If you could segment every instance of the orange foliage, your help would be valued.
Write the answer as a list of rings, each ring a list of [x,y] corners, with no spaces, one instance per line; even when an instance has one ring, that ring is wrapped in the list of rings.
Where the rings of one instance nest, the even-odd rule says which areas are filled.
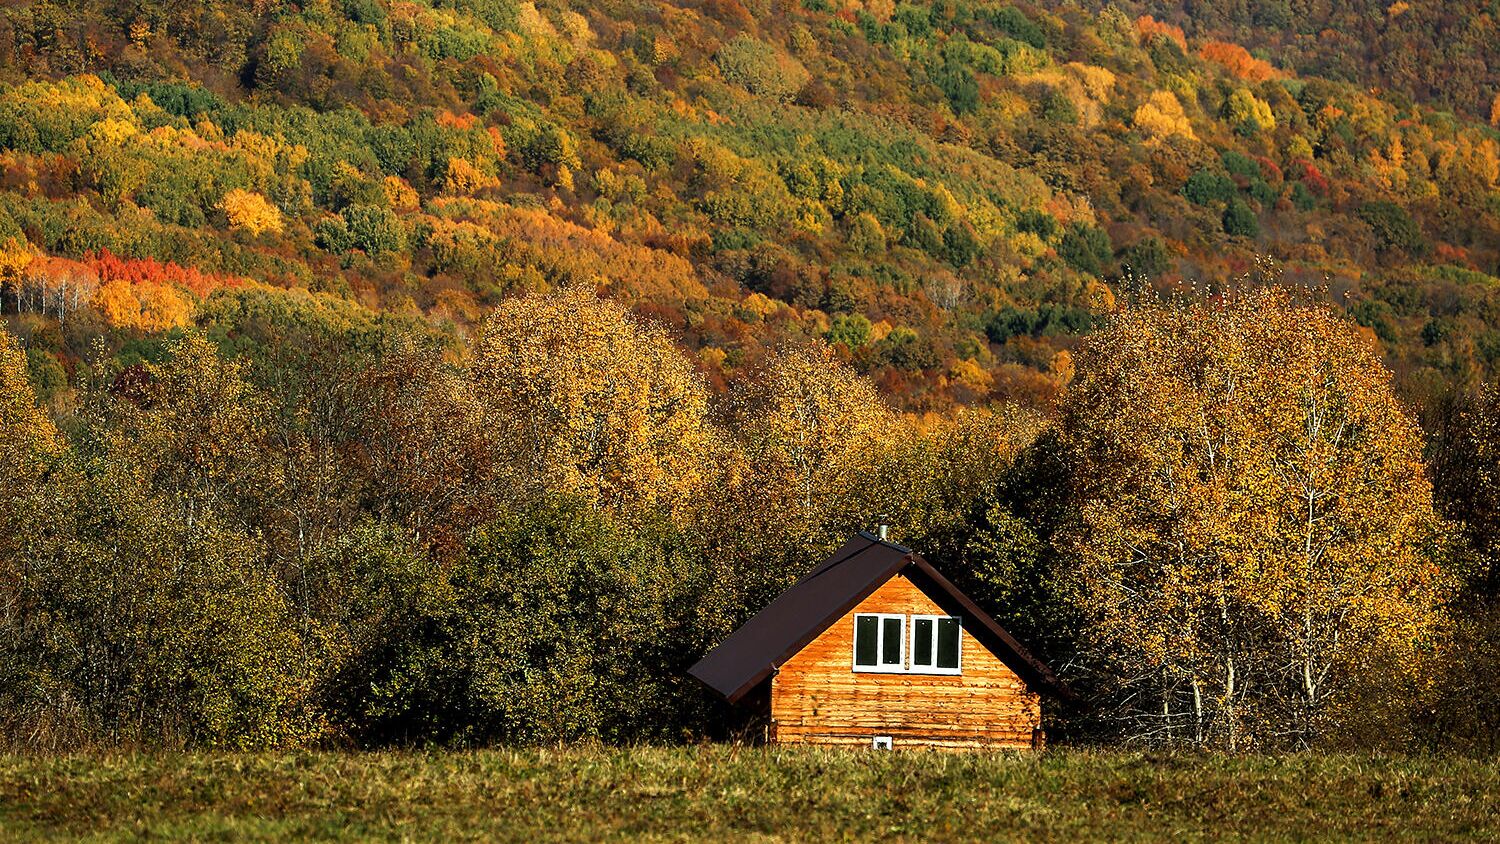
[[[236,287],[245,284],[243,279],[204,272],[151,258],[135,259],[118,256],[106,250],[84,256],[83,261],[73,266],[92,276],[97,286],[92,295],[92,303],[111,325],[148,331],[156,331],[185,326],[191,318],[195,303],[219,287]]]
[[[1256,58],[1240,45],[1218,41],[1211,41],[1204,44],[1200,50],[1200,56],[1225,68],[1229,73],[1237,78],[1258,82],[1278,77],[1278,71],[1267,62]]]
[[[461,130],[467,130],[476,125],[478,119],[474,114],[466,112],[460,115],[455,115],[450,111],[444,110],[437,117],[436,122],[441,126]]]
[[[1136,28],[1143,41],[1148,42],[1159,37],[1165,37],[1175,42],[1182,50],[1186,51],[1186,41],[1183,28],[1158,21],[1149,15],[1143,15],[1136,20]]]
[[[99,284],[98,275],[82,263],[64,258],[41,255],[34,258],[25,269],[25,278],[21,286],[18,307],[30,304],[43,313],[51,313],[59,319],[65,319],[67,314],[92,299]]]
[[[111,325],[148,331],[158,331],[186,325],[193,306],[182,293],[168,285],[148,282],[136,285],[120,280],[113,280],[101,286],[94,295],[93,304]]]
[[[604,232],[580,226],[542,209],[523,208],[471,200],[445,198],[434,201],[433,210],[439,217],[456,222],[471,222],[509,244],[516,262],[547,268],[547,274],[556,279],[586,280],[600,290],[629,294],[631,299],[672,302],[703,300],[708,295],[691,264],[680,256],[661,250],[619,241]]]
[[[84,256],[83,263],[97,275],[102,284],[119,281],[132,285],[169,285],[182,288],[201,299],[219,287],[237,287],[243,285],[244,279],[209,273],[152,258],[135,259],[118,256],[106,249]]]

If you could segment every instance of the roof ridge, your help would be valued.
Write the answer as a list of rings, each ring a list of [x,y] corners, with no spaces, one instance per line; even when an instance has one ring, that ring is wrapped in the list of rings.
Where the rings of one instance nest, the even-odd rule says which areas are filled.
[[[866,530],[859,530],[858,535],[871,541],[886,546],[900,550],[906,553],[913,553],[913,549],[909,547],[887,540],[883,540],[878,536]]]

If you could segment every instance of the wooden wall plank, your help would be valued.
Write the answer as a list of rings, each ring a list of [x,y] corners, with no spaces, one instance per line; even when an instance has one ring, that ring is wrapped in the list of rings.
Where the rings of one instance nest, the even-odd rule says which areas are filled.
[[[776,742],[868,746],[875,735],[890,735],[896,747],[922,747],[934,749],[1030,748],[1040,724],[1040,699],[1021,678],[964,629],[961,642],[963,674],[958,675],[858,672],[852,670],[853,616],[857,613],[944,614],[934,601],[905,575],[897,575],[783,665],[771,680],[772,734]]]

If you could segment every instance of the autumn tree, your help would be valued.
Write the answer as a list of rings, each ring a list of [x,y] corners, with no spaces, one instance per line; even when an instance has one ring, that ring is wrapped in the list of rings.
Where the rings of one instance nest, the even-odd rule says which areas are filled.
[[[1149,98],[1136,109],[1133,120],[1135,126],[1153,140],[1160,140],[1176,136],[1192,139],[1196,137],[1189,120],[1178,98],[1171,91],[1161,90],[1152,93]]]
[[[1076,481],[1077,524],[1062,540],[1078,561],[1075,600],[1093,624],[1090,647],[1097,664],[1119,680],[1118,710],[1133,737],[1238,748],[1287,740],[1304,745],[1325,735],[1358,675],[1380,666],[1407,673],[1439,621],[1438,602],[1446,580],[1428,552],[1435,524],[1418,428],[1392,394],[1390,374],[1355,328],[1321,306],[1297,303],[1285,292],[1265,288],[1209,302],[1150,304],[1124,312],[1083,347],[1058,423]]]
[[[172,346],[169,361],[91,382],[78,423],[85,429],[45,486],[49,509],[22,533],[29,541],[6,555],[5,563],[26,572],[5,592],[12,603],[4,636],[7,668],[0,680],[0,704],[12,722],[46,745],[65,747],[83,742],[200,744],[235,747],[297,745],[320,733],[320,720],[307,705],[316,663],[308,660],[281,586],[266,566],[263,547],[247,522],[246,502],[265,479],[252,392],[203,340],[191,337]]]
[[[681,512],[714,475],[717,434],[709,420],[706,385],[660,327],[630,314],[622,305],[601,299],[588,289],[573,288],[508,300],[493,313],[477,343],[471,367],[473,389],[492,426],[507,438],[519,488],[577,494],[598,507],[620,512],[643,512],[659,507]]]
[[[769,506],[799,532],[821,532],[832,522],[860,518],[871,503],[857,501],[889,442],[903,433],[903,423],[878,394],[873,385],[839,361],[828,346],[820,343],[809,347],[784,347],[773,355],[762,368],[752,374],[737,397],[738,428],[761,489],[777,501]]]
[[[0,329],[0,625],[13,624],[16,608],[11,602],[19,575],[15,563],[24,557],[32,529],[44,521],[49,507],[45,482],[49,466],[61,453],[62,441],[53,423],[37,405],[36,396],[28,377],[27,358],[13,337]]]
[[[219,205],[219,209],[224,213],[231,228],[235,230],[243,231],[253,238],[266,233],[279,234],[283,229],[282,217],[278,208],[259,193],[238,188],[226,192]]]

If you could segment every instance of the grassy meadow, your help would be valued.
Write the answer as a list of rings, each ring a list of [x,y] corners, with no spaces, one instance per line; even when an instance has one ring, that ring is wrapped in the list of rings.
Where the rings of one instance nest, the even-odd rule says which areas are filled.
[[[188,754],[0,757],[0,841],[168,841],[261,840],[412,841],[514,840],[537,841],[1081,840],[1331,840],[1500,840],[1500,763],[1455,757],[1157,755],[1122,752],[1052,751],[1042,755],[929,755],[695,747],[408,753]]]

